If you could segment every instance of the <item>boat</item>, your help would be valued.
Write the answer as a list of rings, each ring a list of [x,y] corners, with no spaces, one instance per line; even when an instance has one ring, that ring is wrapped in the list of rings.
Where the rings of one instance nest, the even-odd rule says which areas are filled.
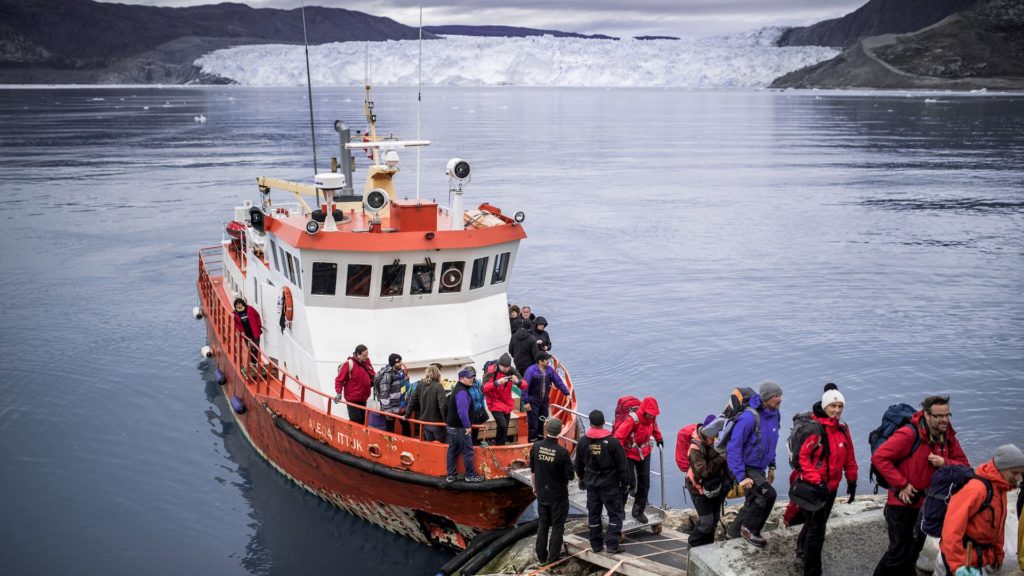
[[[340,135],[340,162],[333,158],[330,172],[315,174],[312,184],[259,176],[256,198],[234,207],[221,244],[199,249],[196,317],[205,319],[208,343],[205,348],[240,430],[254,449],[276,469],[310,492],[364,520],[425,544],[460,550],[482,532],[513,526],[535,497],[522,472],[528,466],[529,450],[525,412],[513,413],[509,428],[514,443],[493,445],[493,420],[477,427],[481,443],[473,448],[481,483],[446,479],[446,444],[422,440],[423,421],[396,415],[413,433],[408,436],[349,421],[345,401],[335,401],[334,376],[358,344],[366,345],[376,362],[394,352],[403,356],[412,382],[419,379],[428,365],[439,364],[444,378],[451,381],[464,366],[480,368],[506,351],[510,339],[507,291],[521,240],[526,238],[521,211],[511,216],[487,202],[465,210],[463,197],[472,175],[469,163],[456,157],[446,165],[450,206],[400,194],[394,181],[399,170],[399,150],[429,145],[429,141],[379,136],[368,85],[363,108],[369,130],[354,139],[345,123],[334,123]],[[573,382],[565,365],[553,360],[569,390],[568,396],[551,387],[551,414],[563,420],[563,442],[571,451],[581,430]],[[260,342],[251,341],[234,327],[233,300],[240,296],[258,311],[266,328]],[[355,151],[370,155],[361,193],[352,188]]]

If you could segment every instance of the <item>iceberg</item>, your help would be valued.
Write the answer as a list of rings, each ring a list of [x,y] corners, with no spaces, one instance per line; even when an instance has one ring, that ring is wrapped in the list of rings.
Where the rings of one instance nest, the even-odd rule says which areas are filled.
[[[666,40],[610,40],[545,37],[508,38],[454,36],[422,42],[423,85],[583,87],[650,87],[702,89],[766,87],[780,75],[835,57],[840,50],[823,47],[778,47],[773,44],[782,28],[764,28],[746,33],[696,39]],[[342,42],[309,47],[310,69],[314,86],[357,86],[365,83],[367,58],[373,85],[416,86],[420,45],[414,40],[377,42]],[[206,73],[222,76],[243,85],[269,87],[304,86],[306,82],[304,47],[295,45],[248,45],[215,51],[194,61]]]

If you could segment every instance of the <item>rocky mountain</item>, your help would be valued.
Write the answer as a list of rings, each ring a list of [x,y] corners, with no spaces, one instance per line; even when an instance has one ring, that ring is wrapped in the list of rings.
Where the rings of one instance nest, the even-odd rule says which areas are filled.
[[[483,25],[479,26],[467,25],[446,25],[442,26],[425,26],[423,31],[441,35],[478,36],[483,37],[521,37],[549,35],[555,37],[565,37],[595,39],[619,39],[614,37],[603,35],[586,35],[577,33],[509,26]]]
[[[256,9],[243,4],[227,3],[180,8],[160,7],[95,2],[91,0],[0,0],[0,83],[158,83],[217,82],[217,78],[203,78],[192,63],[198,56],[211,51],[236,45],[271,43],[301,44],[303,40],[303,22],[300,10]],[[310,44],[345,41],[377,41],[418,38],[419,30],[388,19],[350,10],[310,6],[305,9],[307,33]],[[436,37],[425,31],[424,38]]]
[[[984,0],[871,0],[859,9],[840,18],[823,21],[807,27],[792,28],[783,33],[778,42],[779,46],[801,46],[814,45],[847,48],[866,37],[884,34],[897,34],[913,32],[933,24],[954,13],[968,9]]]
[[[773,82],[772,88],[861,88],[905,89],[975,89],[1024,90],[1024,0],[989,0],[947,17],[932,25],[910,34],[888,34],[869,37],[859,41],[835,58],[782,76]]]

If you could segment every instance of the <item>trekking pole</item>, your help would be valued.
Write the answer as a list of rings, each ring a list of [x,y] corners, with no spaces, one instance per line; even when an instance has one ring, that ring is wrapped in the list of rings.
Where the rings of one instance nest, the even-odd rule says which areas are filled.
[[[663,448],[659,444],[659,477],[660,481],[661,501],[661,507],[664,511],[666,509],[665,504],[665,480],[664,476],[663,455]]]

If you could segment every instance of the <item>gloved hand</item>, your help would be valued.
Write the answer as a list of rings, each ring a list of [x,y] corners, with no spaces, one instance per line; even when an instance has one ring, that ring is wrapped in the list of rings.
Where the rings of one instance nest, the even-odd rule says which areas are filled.
[[[340,393],[334,397],[334,403],[336,403],[337,404],[342,402],[342,394]]]
[[[857,483],[856,481],[852,481],[848,480],[847,482],[848,486],[848,492],[849,498],[846,504],[850,504],[854,502],[856,493]]]
[[[406,413],[406,407],[400,407],[398,414],[403,417]]]
[[[656,442],[658,447],[661,448],[663,447],[664,443],[663,439],[657,439]]]
[[[624,498],[628,495],[630,488],[631,487],[627,484],[621,484],[620,486],[620,490]]]
[[[981,576],[982,572],[976,568],[972,567],[962,566],[956,571],[955,576]]]
[[[587,489],[583,480],[581,480],[578,482],[578,486],[581,491]]]

